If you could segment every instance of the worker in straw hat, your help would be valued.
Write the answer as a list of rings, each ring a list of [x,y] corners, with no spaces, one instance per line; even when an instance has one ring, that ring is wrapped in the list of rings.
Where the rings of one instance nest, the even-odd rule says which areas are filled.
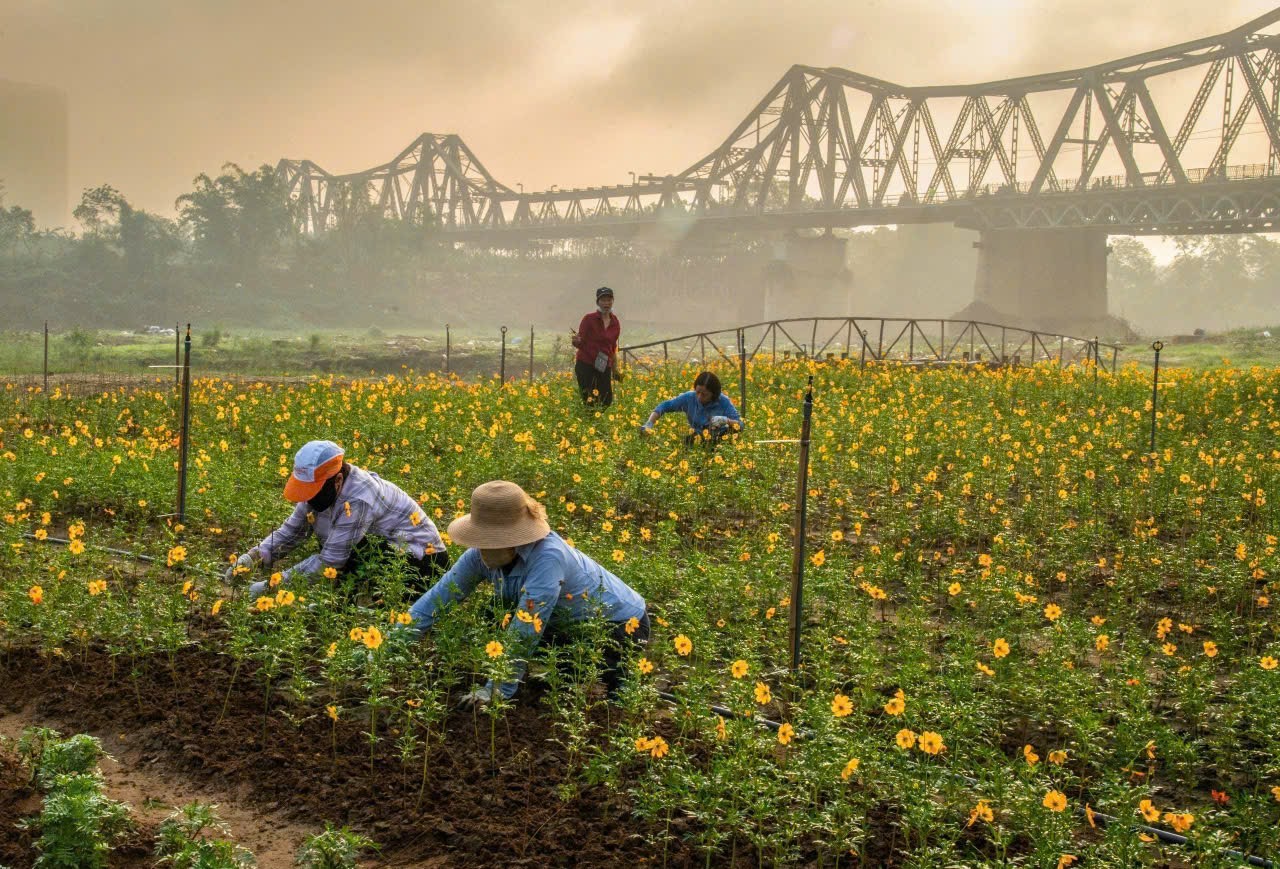
[[[296,574],[323,574],[330,567],[340,574],[354,572],[365,562],[387,554],[388,549],[404,552],[413,576],[410,585],[420,590],[449,567],[448,554],[436,526],[414,499],[394,484],[346,461],[343,448],[328,439],[306,442],[296,453],[292,472],[284,488],[284,497],[297,505],[282,525],[240,557],[227,573],[228,581],[237,575],[250,572],[259,563],[271,568],[314,533],[320,543],[319,551],[281,573],[283,582]],[[250,587],[254,596],[264,593],[269,583],[259,581]]]
[[[600,617],[611,623],[611,637],[603,656],[603,682],[614,697],[621,683],[620,663],[625,649],[648,640],[650,626],[645,600],[617,576],[569,545],[549,527],[543,506],[525,493],[519,485],[505,481],[491,481],[478,486],[471,495],[471,512],[453,521],[447,529],[453,542],[469,547],[447,574],[411,607],[411,629],[420,635],[429,630],[446,606],[469,595],[483,579],[492,583],[496,596],[513,616],[507,623],[513,648],[533,648],[543,639],[555,644],[564,625]],[[514,679],[496,686],[491,682],[473,691],[463,701],[470,704],[490,702],[496,690],[508,699],[516,693],[527,666],[523,660],[516,660]]]

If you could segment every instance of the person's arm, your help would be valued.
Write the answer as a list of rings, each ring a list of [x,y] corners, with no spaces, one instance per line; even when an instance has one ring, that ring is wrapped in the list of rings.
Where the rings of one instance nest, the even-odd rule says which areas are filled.
[[[642,427],[647,430],[652,430],[653,425],[659,418],[668,413],[683,410],[683,394],[662,402],[654,408],[649,417]]]
[[[312,522],[307,519],[311,509],[304,501],[296,505],[293,511],[281,526],[266,537],[254,548],[262,561],[268,566],[294,549],[313,532]]]
[[[532,653],[539,643],[560,595],[566,572],[563,553],[557,549],[549,547],[537,555],[529,567],[516,611],[507,629],[510,645],[521,656],[513,658],[513,675],[511,680],[495,687],[509,700],[516,693],[527,668],[527,660],[523,656]]]
[[[443,577],[442,577],[410,607],[409,613],[412,620],[408,628],[420,637],[431,628],[440,610],[454,602],[464,599],[474,591],[482,574],[481,570],[482,564],[478,550],[473,548],[467,550]]]
[[[368,532],[374,520],[374,512],[371,505],[363,501],[350,501],[340,500],[336,508],[337,514],[319,552],[310,556],[283,572],[285,581],[296,574],[320,573],[326,568],[342,569],[350,558],[354,547]]]
[[[730,399],[722,394],[722,415],[726,417],[730,422],[736,425],[739,430],[745,427],[745,423],[742,419],[739,412],[736,407]]]

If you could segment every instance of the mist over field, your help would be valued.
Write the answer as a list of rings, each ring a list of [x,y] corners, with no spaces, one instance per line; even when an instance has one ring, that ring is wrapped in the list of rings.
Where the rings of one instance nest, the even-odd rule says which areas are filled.
[[[0,78],[15,84],[0,137],[0,315],[14,329],[52,324],[130,328],[179,320],[281,329],[435,327],[445,322],[566,326],[591,307],[593,288],[606,284],[618,291],[618,312],[630,327],[661,331],[728,327],[766,317],[829,315],[952,316],[974,301],[975,233],[944,225],[887,227],[850,233],[838,281],[797,271],[782,293],[765,287],[780,243],[776,237],[730,235],[663,247],[606,240],[531,243],[512,250],[453,244],[429,226],[408,227],[364,213],[318,237],[295,229],[273,169],[280,157],[306,158],[335,173],[359,171],[386,161],[423,131],[458,133],[499,182],[526,191],[617,184],[644,173],[677,172],[716,146],[792,63],[842,67],[904,84],[961,84],[1083,66],[1232,29],[1270,9],[1260,0],[1150,4],[1123,2],[911,2],[738,4],[731,15],[716,3],[489,3],[466,6],[382,1],[374,12],[324,0],[300,14],[283,6],[263,8],[238,0],[212,6],[131,1],[103,7],[80,3],[14,0],[0,28]],[[1113,236],[1108,264],[1110,313],[1141,333],[1166,333],[1272,324],[1280,292],[1276,244],[1264,236],[1187,236],[1158,261],[1145,242]]]

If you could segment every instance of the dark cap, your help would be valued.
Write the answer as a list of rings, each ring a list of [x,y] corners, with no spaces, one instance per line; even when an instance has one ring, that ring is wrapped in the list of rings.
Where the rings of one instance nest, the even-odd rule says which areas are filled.
[[[604,296],[614,297],[614,292],[610,287],[602,286],[596,290],[595,297],[597,301]]]

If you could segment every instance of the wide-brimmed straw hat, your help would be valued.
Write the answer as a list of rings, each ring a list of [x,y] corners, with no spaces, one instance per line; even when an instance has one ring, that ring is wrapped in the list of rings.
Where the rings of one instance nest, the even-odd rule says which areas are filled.
[[[470,548],[495,549],[521,546],[541,539],[549,534],[551,529],[545,517],[545,510],[518,485],[511,482],[498,480],[485,483],[474,489],[471,499],[471,512],[454,520],[448,527],[448,534],[456,543]]]

